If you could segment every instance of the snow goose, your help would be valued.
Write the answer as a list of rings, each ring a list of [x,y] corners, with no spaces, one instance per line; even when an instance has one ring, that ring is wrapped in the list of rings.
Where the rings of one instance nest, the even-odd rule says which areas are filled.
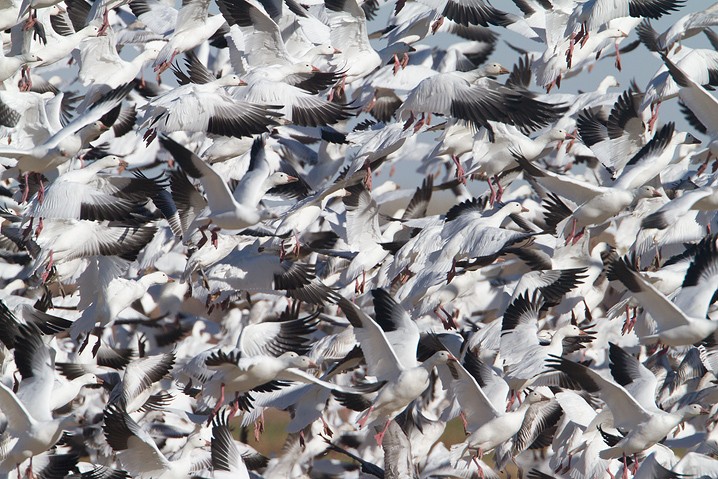
[[[77,110],[84,111],[84,107],[109,91],[123,84],[133,81],[141,72],[143,67],[149,60],[153,60],[158,54],[164,43],[160,41],[151,41],[144,44],[141,52],[129,61],[121,58],[118,52],[117,38],[111,31],[107,35],[91,38],[81,43],[73,55],[79,66],[78,78],[88,89],[87,95]]]
[[[493,201],[501,201],[503,193],[503,188],[499,181],[499,175],[505,171],[516,167],[517,163],[512,151],[518,152],[529,161],[534,161],[542,157],[549,152],[549,146],[555,143],[574,138],[572,134],[560,128],[552,128],[546,132],[532,139],[526,136],[513,126],[496,122],[489,122],[494,140],[490,142],[479,136],[473,140],[472,155],[472,161],[466,167],[466,171],[457,173],[459,178],[473,174],[485,175],[492,194]],[[492,178],[497,187],[496,192],[492,183]],[[456,163],[459,158],[453,158]]]
[[[654,334],[641,338],[646,341],[658,340],[662,343],[671,346],[681,346],[693,344],[706,338],[718,329],[718,322],[706,318],[707,313],[713,293],[710,286],[715,280],[717,274],[713,267],[718,258],[718,251],[715,236],[708,236],[701,241],[694,259],[684,277],[681,289],[674,302],[670,300],[637,272],[628,258],[614,258],[608,267],[609,279],[616,279],[622,282],[631,292],[641,305],[651,316],[656,323],[656,330]]]
[[[696,190],[684,192],[681,196],[670,201],[654,212],[644,218],[641,223],[642,228],[649,228],[664,229],[680,225],[681,219],[692,211],[712,211],[718,209],[718,190],[714,187],[705,187]]]
[[[539,292],[535,291],[530,297],[528,292],[520,295],[514,299],[503,314],[500,344],[500,355],[502,359],[506,379],[513,391],[517,394],[528,386],[533,383],[537,375],[545,370],[544,360],[551,355],[561,356],[565,352],[570,352],[574,350],[571,344],[564,345],[564,340],[568,338],[579,338],[578,348],[582,348],[581,343],[594,338],[574,324],[567,324],[557,328],[548,344],[540,344],[538,323],[539,317],[544,301]]]
[[[136,259],[139,253],[156,234],[157,228],[150,226],[119,226],[83,220],[56,220],[47,220],[43,227],[43,234],[34,239],[34,243],[40,247],[40,251],[34,262],[33,271],[37,271],[42,264],[46,267],[42,277],[47,278],[53,266],[58,266],[62,263],[75,259],[101,255],[110,256],[116,256],[129,261]]]
[[[203,213],[193,220],[193,224],[212,223],[223,229],[242,229],[256,224],[264,218],[274,217],[269,211],[257,207],[262,197],[271,187],[296,181],[294,177],[282,172],[275,172],[269,176],[266,161],[262,155],[264,142],[260,139],[254,142],[251,163],[246,182],[240,183],[239,190],[242,194],[240,198],[235,198],[224,179],[213,168],[194,153],[169,137],[162,137],[161,142],[164,148],[168,150],[186,173],[192,177],[200,180],[205,192],[207,206]],[[179,183],[172,183],[174,192]],[[198,197],[195,191],[192,196]],[[195,230],[190,226],[190,231]]]
[[[100,35],[100,27],[94,24],[90,24],[80,28],[75,28],[69,18],[65,15],[55,15],[51,17],[52,28],[48,32],[48,39],[51,40],[33,51],[42,59],[37,66],[42,66],[51,65],[66,58],[77,47],[86,40]],[[122,83],[118,83],[115,87],[119,86]]]
[[[598,31],[600,27],[615,19],[629,16],[638,18],[640,17],[656,19],[683,6],[683,0],[651,0],[647,1],[639,0],[592,0],[583,3],[576,7],[568,21],[566,28],[565,35],[570,35],[573,41],[585,41],[589,34]],[[580,31],[576,32],[578,26]]]
[[[554,85],[560,86],[561,79],[569,73],[579,70],[588,62],[600,57],[605,48],[613,44],[618,52],[618,42],[622,39],[627,37],[628,33],[618,28],[608,28],[590,36],[577,53],[571,47],[573,40],[567,40],[552,48],[547,48],[542,57],[533,63],[531,67],[536,77],[537,84],[545,87],[550,91]],[[557,53],[569,49],[565,56]]]
[[[373,319],[351,302],[343,298],[339,300],[338,304],[352,325],[365,357],[369,373],[380,381],[387,381],[369,408],[359,418],[358,424],[361,428],[376,421],[385,422],[384,429],[375,436],[377,444],[381,445],[384,434],[392,420],[412,401],[416,399],[429,385],[429,376],[435,366],[456,360],[454,356],[446,351],[438,351],[420,365],[416,358],[416,348],[419,338],[418,326],[414,323],[406,312],[385,290],[372,290],[377,320]],[[387,332],[382,329],[380,323],[385,325]]]
[[[22,173],[35,172],[40,174],[60,165],[76,155],[80,150],[99,137],[100,133],[107,130],[111,125],[104,125],[101,120],[105,115],[119,105],[132,88],[131,84],[121,86],[105,95],[93,105],[43,142],[28,150],[17,150],[9,148],[0,148],[0,157],[16,159],[15,163],[10,165]],[[4,174],[8,174],[7,170]]]
[[[32,326],[22,325],[19,329],[19,335],[16,342],[15,357],[15,362],[22,378],[16,393],[18,398],[25,406],[35,419],[50,418],[45,410],[54,411],[67,405],[77,397],[83,387],[100,382],[95,374],[91,372],[86,372],[67,382],[60,383],[56,380],[54,356],[56,352],[46,345],[36,329]],[[45,387],[50,387],[52,391],[48,398],[48,404],[41,404],[37,402],[36,396],[45,397]]]
[[[718,104],[718,100],[703,87],[700,78],[694,78],[693,74],[689,75],[680,65],[675,63],[665,55],[660,55],[668,69],[669,73],[678,86],[678,95],[685,106],[687,106],[703,127],[710,136],[713,141],[718,133],[718,115],[715,108]]]
[[[130,211],[139,212],[138,204],[121,197],[115,196],[104,188],[102,183],[109,183],[108,179],[96,175],[101,171],[110,168],[124,169],[127,165],[125,161],[114,155],[107,155],[84,168],[70,171],[58,177],[45,191],[41,199],[39,194],[31,202],[26,215],[33,218],[51,218],[101,220],[118,220],[129,219]],[[109,184],[107,189],[112,190]]]
[[[435,8],[441,12],[441,15],[458,24],[466,27],[470,25],[480,25],[487,28],[489,25],[506,26],[512,23],[514,19],[508,14],[495,8],[486,0],[446,0],[438,3]],[[432,26],[433,31],[439,28]],[[441,17],[437,22],[441,22]]]
[[[158,403],[163,404],[164,396],[152,396],[153,386],[163,378],[168,375],[175,362],[175,356],[172,352],[158,355],[147,356],[131,361],[126,367],[121,381],[114,385],[108,397],[108,404],[115,405],[124,412],[131,413],[148,406],[150,400],[153,400],[150,407],[156,407]]]
[[[346,242],[352,252],[357,252],[344,272],[342,280],[347,283],[356,280],[361,275],[365,278],[366,272],[370,271],[390,253],[381,244],[386,240],[390,240],[401,227],[400,222],[393,222],[382,232],[379,227],[378,206],[363,182],[346,189],[348,193],[343,199],[346,209]],[[360,289],[364,288],[363,280]]]
[[[250,70],[259,67],[286,65],[297,63],[311,62],[315,55],[324,55],[330,57],[340,51],[328,44],[324,44],[316,46],[312,44],[300,45],[293,45],[291,49],[305,51],[301,58],[296,58],[290,54],[280,31],[280,27],[270,16],[266,10],[251,0],[242,0],[237,2],[219,1],[218,5],[222,13],[231,25],[239,25],[244,35],[244,57],[247,61]],[[329,82],[334,82],[337,78],[337,74],[333,72],[320,75]]]
[[[505,408],[505,400],[510,388],[494,371],[471,352],[466,352],[463,363],[451,362],[447,364],[453,378],[451,389],[461,407],[469,435],[465,441],[452,447],[451,452],[452,463],[458,463],[468,450],[477,450],[475,457],[478,461],[488,452],[517,435],[528,435],[533,422],[543,423],[538,428],[542,429],[548,427],[557,420],[561,413],[557,403],[553,400],[551,408],[542,408],[539,416],[528,419],[527,414],[531,406],[548,399],[537,391],[531,392],[523,403],[517,409],[507,412]]]
[[[177,131],[204,132],[226,136],[243,137],[265,132],[269,126],[277,124],[275,118],[280,115],[270,106],[237,101],[231,96],[220,90],[226,87],[246,85],[238,75],[228,75],[202,84],[190,83],[183,85],[153,99],[147,104],[140,107],[146,112],[141,128],[149,128],[145,136],[146,140],[151,141],[156,131],[168,133]],[[187,110],[197,113],[190,116],[186,115]]]
[[[624,190],[620,188],[607,188],[602,193],[579,205],[571,214],[569,219],[564,223],[563,234],[567,242],[572,241],[576,242],[584,228],[602,224],[623,211],[628,207],[635,204],[642,199],[661,197],[661,193],[652,186],[644,185],[631,190]],[[570,233],[567,225],[571,224]],[[561,229],[560,222],[557,228]]]
[[[191,477],[192,473],[201,470],[208,458],[206,452],[200,449],[206,442],[197,434],[190,435],[178,458],[174,460],[167,459],[158,448],[151,436],[121,408],[115,405],[108,405],[104,412],[104,421],[103,428],[108,443],[117,454],[122,467],[134,476],[142,478],[155,478],[170,479]]]
[[[166,273],[159,271],[149,273],[135,280],[113,275],[108,267],[107,271],[102,271],[98,282],[92,285],[95,289],[92,302],[83,312],[81,316],[75,321],[70,329],[71,335],[75,340],[82,334],[90,331],[97,323],[103,328],[116,319],[120,313],[145,295],[151,286],[164,284],[175,281],[168,277]],[[91,290],[84,289],[85,293],[89,294]],[[108,266],[102,263],[103,267]]]
[[[680,69],[701,85],[710,83],[718,68],[718,54],[714,50],[698,49],[692,50],[684,46],[679,53],[671,55],[670,60]],[[652,113],[648,128],[652,130],[657,118],[660,103],[676,96],[679,92],[679,87],[670,74],[666,65],[662,65],[647,84],[644,96],[640,106],[640,112],[650,108]]]
[[[576,120],[576,124],[582,143],[592,151],[603,165],[616,175],[622,171],[626,164],[650,139],[646,123],[639,107],[642,97],[636,84],[632,83],[615,101],[607,117],[602,112],[589,108],[581,110]]]
[[[270,391],[286,385],[286,381],[295,381],[318,384],[329,389],[334,389],[347,393],[355,393],[356,390],[343,388],[340,386],[325,382],[303,371],[317,366],[309,357],[299,355],[293,351],[286,352],[277,357],[265,355],[251,356],[245,356],[236,349],[228,353],[221,351],[215,351],[205,358],[205,366],[214,373],[204,381],[202,397],[205,405],[214,405],[215,412],[222,406],[227,396],[232,398],[235,407],[247,410],[253,398],[249,393],[253,391]]]
[[[65,330],[71,325],[70,320],[52,315],[27,303],[20,303],[12,312],[8,307],[4,301],[0,299],[0,340],[7,349],[13,349],[20,331],[20,325],[25,324],[31,324],[41,332],[46,335],[56,334]]]
[[[203,43],[225,23],[225,19],[220,15],[208,16],[208,9],[211,2],[207,0],[192,0],[183,4],[177,15],[176,25],[170,39],[157,56],[153,64],[154,71],[161,73],[171,66],[174,59],[178,54],[192,49]]]
[[[506,123],[531,129],[536,129],[556,121],[567,108],[563,106],[546,103],[533,98],[533,94],[525,90],[514,90],[487,77],[487,75],[496,75],[509,72],[498,63],[491,63],[473,71],[440,73],[424,79],[410,93],[406,100],[397,111],[397,116],[407,120],[409,124],[413,123],[413,115],[417,113],[428,114],[435,113],[469,121],[476,125],[490,129],[489,120]]]
[[[212,419],[212,435],[211,450],[213,477],[217,479],[228,479],[232,478],[241,479],[249,479],[249,474],[243,458],[236,444],[228,425],[228,414],[222,411]]]
[[[685,15],[679,19],[667,30],[658,37],[658,49],[666,51],[670,51],[675,43],[696,35],[712,26],[718,24],[718,4],[714,4],[707,8]]]
[[[60,116],[61,105],[64,94],[60,93],[56,95],[51,92],[39,93],[30,91],[26,92],[15,92],[5,91],[0,93],[0,101],[2,105],[2,113],[0,114],[3,136],[6,142],[15,144],[17,148],[31,148],[37,143],[42,143],[55,131],[61,129]]]
[[[563,358],[553,357],[547,360],[548,366],[567,375],[568,381],[561,380],[561,384],[572,383],[589,392],[598,394],[605,403],[612,413],[614,426],[625,434],[616,445],[603,450],[598,455],[603,459],[624,458],[624,465],[627,456],[639,453],[660,441],[683,421],[702,414],[706,414],[707,410],[695,403],[681,408],[673,412],[666,412],[656,408],[655,404],[649,409],[642,405],[621,386],[607,379],[588,367]]]
[[[10,78],[18,72],[23,67],[29,64],[42,61],[42,58],[31,52],[9,57],[3,55],[0,58],[0,81],[4,81]]]
[[[687,152],[681,150],[681,145],[688,145],[689,150],[692,145],[700,144],[700,140],[685,132],[676,132],[674,123],[670,122],[659,129],[654,136],[628,163],[614,183],[614,187],[628,189],[635,188],[645,184],[658,175],[669,165]]]
[[[436,245],[426,256],[417,258],[416,262],[426,266],[432,265],[417,276],[415,288],[428,286],[420,277],[430,275],[442,281],[450,282],[456,274],[457,263],[466,260],[472,261],[474,266],[478,264],[489,264],[495,260],[505,248],[529,240],[531,234],[501,228],[501,225],[507,217],[527,211],[519,202],[513,201],[505,204],[491,214],[484,214],[480,205],[484,202],[473,199],[464,202],[452,208],[447,214]]]
[[[77,419],[73,414],[53,419],[51,410],[54,380],[53,357],[49,349],[36,334],[36,330],[21,325],[21,340],[16,345],[16,352],[19,362],[18,366],[25,380],[22,388],[17,394],[0,382],[0,407],[5,415],[8,425],[6,432],[11,438],[0,465],[0,472],[7,473],[28,459],[47,450],[57,442],[64,431],[77,424]],[[30,462],[30,473],[32,473],[32,462]]]
[[[337,293],[322,282],[317,275],[316,265],[281,259],[272,245],[258,247],[256,242],[236,249],[212,266],[204,272],[209,288],[210,294],[217,294],[222,301],[237,291],[244,291],[251,294],[256,292],[285,295],[313,304],[335,303],[337,298]],[[256,254],[274,250],[271,254]]]
[[[280,111],[288,121],[300,126],[323,126],[336,123],[349,118],[353,115],[353,108],[345,104],[328,101],[316,95],[319,90],[323,89],[325,84],[324,79],[318,78],[313,73],[316,68],[308,64],[294,64],[285,66],[272,66],[254,69],[250,73],[243,77],[248,84],[247,88],[235,91],[235,97],[248,102],[276,105],[284,105]],[[305,81],[296,81],[305,78]]]
[[[331,44],[341,51],[332,62],[338,71],[343,72],[344,78],[343,83],[351,83],[368,75],[381,65],[381,58],[370,44],[367,31],[367,19],[363,9],[356,0],[325,0],[325,6],[329,20]]]

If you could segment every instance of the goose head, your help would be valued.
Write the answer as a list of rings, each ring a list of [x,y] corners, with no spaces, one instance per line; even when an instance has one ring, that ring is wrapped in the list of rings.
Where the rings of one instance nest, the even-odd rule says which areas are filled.
[[[195,433],[190,435],[187,439],[186,445],[185,447],[191,451],[195,450],[195,449],[204,447],[210,445],[210,444],[207,440],[203,439],[199,433]]]
[[[549,399],[549,398],[538,391],[536,390],[532,390],[527,396],[524,402],[524,404],[533,404]]]
[[[174,280],[170,278],[166,273],[159,271],[144,275],[139,281],[148,286],[160,284],[165,284],[169,282],[174,282]]]
[[[307,356],[301,356],[294,352],[288,352],[281,355],[279,359],[284,359],[290,367],[293,367],[304,370],[318,367],[316,363]]]
[[[563,129],[558,128],[550,129],[547,136],[550,141],[562,141],[566,140],[575,139],[575,135]]]
[[[518,214],[524,212],[528,212],[529,210],[521,205],[520,203],[515,201],[511,201],[503,205],[497,214],[501,214],[505,217],[514,214]]]
[[[478,70],[485,76],[496,76],[510,73],[510,70],[509,70],[498,62],[493,62],[482,66]]]
[[[329,44],[321,44],[309,50],[308,54],[312,55],[329,56],[333,56],[334,54],[341,53],[341,51]]]
[[[267,189],[274,187],[299,181],[298,178],[281,171],[277,171],[271,175],[267,178],[266,183]]]
[[[636,200],[654,197],[662,197],[661,193],[655,188],[651,186],[645,185],[636,189],[634,193]]]
[[[619,81],[613,75],[608,75],[602,80],[598,86],[596,91],[602,93],[606,93],[609,88],[616,87],[620,86]]]
[[[693,403],[683,407],[675,411],[685,419],[689,419],[701,415],[706,414],[710,414],[710,409],[704,407],[697,403]]]
[[[44,60],[37,55],[38,54],[32,53],[28,53],[21,55],[18,57],[22,60],[23,64],[27,64],[30,63],[43,61]]]
[[[452,361],[457,361],[457,358],[447,351],[442,350],[435,353],[429,359],[424,362],[424,366],[428,369],[432,368],[437,365],[442,364],[446,364]]]
[[[248,84],[237,75],[231,74],[232,75],[227,75],[217,79],[214,83],[219,86],[223,86],[227,87],[232,86],[244,86]]]
[[[93,373],[87,373],[72,380],[74,382],[83,386],[95,385],[99,385],[105,382]]]

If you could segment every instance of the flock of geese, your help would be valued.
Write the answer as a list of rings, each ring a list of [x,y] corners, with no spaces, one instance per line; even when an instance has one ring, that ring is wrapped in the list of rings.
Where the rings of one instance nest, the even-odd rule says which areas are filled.
[[[718,478],[718,311],[718,234],[718,100],[710,91],[718,82],[718,6],[683,0],[516,0],[491,4],[486,0],[184,0],[180,8],[165,0],[1,0],[0,15],[5,47],[0,72],[0,477],[58,479],[313,477],[462,478]],[[566,92],[561,83],[572,76],[587,81],[596,63],[615,70],[592,91]],[[248,445],[250,435],[266,443],[265,423],[280,430],[287,442],[269,458]],[[521,49],[500,64],[492,55],[503,32],[524,37]],[[630,81],[640,68],[656,69],[648,84]],[[678,104],[687,121],[669,118],[663,102]],[[389,19],[377,32],[366,23],[379,14]],[[434,35],[446,38],[446,48],[427,46]]]

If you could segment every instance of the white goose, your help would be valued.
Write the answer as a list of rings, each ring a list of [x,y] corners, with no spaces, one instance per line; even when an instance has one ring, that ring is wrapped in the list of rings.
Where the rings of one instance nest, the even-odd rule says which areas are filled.
[[[7,473],[17,467],[27,459],[31,460],[29,470],[32,476],[32,457],[48,450],[59,440],[63,432],[78,424],[77,419],[73,414],[54,418],[52,414],[54,378],[54,353],[42,342],[34,328],[20,326],[21,335],[16,345],[16,361],[22,375],[21,387],[17,394],[0,382],[0,409],[5,415],[8,425],[6,433],[11,438],[0,463],[0,473]]]
[[[192,49],[203,43],[225,23],[224,17],[220,15],[208,16],[208,10],[211,0],[192,0],[183,4],[182,8],[178,13],[174,30],[169,40],[159,53],[153,64],[154,71],[161,73],[168,69],[177,55]]]
[[[186,444],[176,459],[170,460],[161,452],[150,435],[122,409],[114,405],[110,405],[105,409],[103,429],[108,443],[117,453],[123,468],[134,476],[142,478],[168,479],[187,478],[191,477],[193,472],[197,472],[202,469],[208,455],[204,450],[198,449],[206,445],[206,441],[198,434],[190,434]]]
[[[269,167],[263,155],[263,142],[260,137],[253,145],[250,168],[247,173],[246,181],[242,181],[238,187],[236,198],[230,191],[226,182],[213,168],[194,153],[170,138],[164,136],[160,142],[172,155],[187,174],[200,180],[206,195],[207,207],[203,213],[192,221],[196,226],[188,228],[192,231],[199,225],[211,223],[222,229],[242,229],[256,224],[262,220],[274,217],[269,211],[258,208],[258,204],[265,193],[274,186],[293,182],[297,179],[280,171],[268,175]],[[198,193],[189,191],[196,197]]]
[[[369,374],[386,383],[380,390],[372,405],[359,416],[358,424],[362,428],[377,421],[385,422],[383,429],[375,436],[377,444],[381,445],[385,433],[391,421],[425,390],[429,385],[429,376],[435,366],[457,359],[446,351],[438,351],[420,365],[416,358],[416,346],[419,339],[419,331],[417,326],[399,304],[385,290],[372,290],[377,317],[392,333],[385,333],[378,323],[353,303],[341,297],[338,304],[352,325],[365,357]]]
[[[712,286],[718,277],[715,265],[718,260],[718,249],[716,236],[708,236],[699,243],[696,255],[685,275],[681,289],[674,301],[670,300],[633,268],[630,259],[614,258],[608,267],[609,279],[616,279],[625,285],[640,304],[651,316],[656,323],[656,333],[643,337],[644,341],[657,341],[670,346],[681,346],[693,344],[706,338],[718,329],[718,322],[706,318],[713,294]]]
[[[275,118],[279,115],[272,107],[237,101],[220,90],[227,87],[247,85],[238,75],[227,75],[218,79],[202,84],[189,83],[173,89],[166,93],[157,97],[141,108],[146,112],[141,128],[149,128],[145,138],[150,141],[154,138],[155,131],[168,133],[178,131],[202,132],[235,137],[249,136],[267,131],[268,126],[277,124]],[[192,111],[194,115],[186,115],[186,111]]]
[[[94,289],[94,301],[83,311],[81,316],[73,324],[70,329],[70,333],[73,339],[78,339],[81,335],[90,331],[98,322],[100,327],[105,327],[117,318],[120,313],[145,295],[151,286],[164,284],[175,281],[162,271],[157,271],[145,275],[136,280],[113,275],[103,272],[99,282],[93,282],[90,286]],[[88,295],[93,289],[83,289]]]
[[[602,450],[599,455],[603,459],[624,458],[624,466],[626,457],[641,452],[660,441],[681,423],[686,420],[709,411],[697,404],[693,404],[680,408],[674,412],[668,412],[661,410],[657,407],[651,394],[652,407],[648,408],[631,395],[625,388],[607,379],[588,367],[563,358],[554,357],[547,360],[547,365],[551,368],[564,373],[588,392],[598,394],[612,412],[613,416],[613,425],[625,434],[615,446]]]

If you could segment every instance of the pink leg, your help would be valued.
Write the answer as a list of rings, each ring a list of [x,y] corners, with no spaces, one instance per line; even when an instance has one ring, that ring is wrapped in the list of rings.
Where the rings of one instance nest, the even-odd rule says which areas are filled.
[[[161,63],[161,64],[156,67],[155,66],[155,71],[158,75],[161,74],[170,67],[175,58],[179,53],[179,51],[178,50],[174,50],[169,60]]]
[[[324,416],[320,416],[323,426],[323,432],[329,437],[333,437],[334,433],[330,426],[323,417]]]
[[[451,282],[456,275],[456,261],[455,258],[452,262],[452,266],[450,270],[447,274],[447,284]]]
[[[39,182],[38,201],[41,205],[43,203],[44,199],[45,190],[44,183],[42,179],[42,174],[41,176],[38,172],[37,177],[37,178]]]
[[[628,468],[626,455],[624,453],[623,458],[623,468],[622,479],[628,479]]]
[[[572,32],[570,39],[569,46],[566,52],[566,59],[567,67],[570,69],[572,65],[572,58],[575,45],[575,41],[576,35]]]
[[[24,173],[25,186],[23,191],[23,195],[21,201],[21,203],[26,203],[28,199],[29,195],[29,172],[25,172],[27,173]]]
[[[371,191],[373,185],[372,176],[372,172],[371,168],[370,163],[366,162],[365,167],[366,172],[365,174],[364,183],[367,189]]]
[[[264,429],[264,419],[263,410],[259,418],[255,423],[254,435],[255,437],[256,442],[260,442],[261,434],[263,433]]]
[[[226,384],[222,383],[221,384],[220,396],[215,406],[213,411],[213,415],[215,415],[223,405],[225,398],[225,385]]]
[[[492,207],[496,201],[496,192],[493,186],[491,177],[487,181],[489,189],[490,189],[490,195],[489,202]]]
[[[36,10],[30,9],[28,19],[24,25],[23,28],[24,31],[27,31],[34,27],[36,23],[37,14]]]
[[[382,431],[374,436],[378,446],[382,447],[383,438],[391,422],[391,419],[388,419]]]
[[[30,91],[32,87],[32,79],[30,73],[30,66],[24,65],[21,69],[21,78],[18,84],[19,90],[23,92]]]
[[[572,227],[571,231],[569,235],[566,239],[565,241],[565,245],[567,245],[572,241],[576,234],[577,223],[577,219],[575,218],[573,219],[572,220]]]
[[[404,123],[403,130],[406,130],[411,126],[415,119],[414,113],[410,111],[410,115],[406,122]]]
[[[373,404],[364,416],[359,420],[358,424],[360,428],[364,428],[374,408]]]
[[[572,242],[573,245],[577,244],[584,235],[585,231],[585,228],[584,228],[574,236]]]
[[[583,22],[582,25],[582,32],[583,34],[581,40],[581,46],[584,47],[589,37],[589,32],[587,26],[585,22]]]
[[[422,113],[421,118],[416,123],[413,130],[414,132],[415,133],[420,130],[423,125],[427,122],[425,113]]]
[[[653,131],[655,126],[655,124],[658,118],[658,113],[659,107],[661,102],[657,102],[656,104],[652,106],[652,113],[648,126],[649,131]]]
[[[471,434],[468,432],[468,422],[466,418],[465,414],[462,410],[460,413],[460,419],[461,419],[465,435],[469,436],[467,435]]]
[[[615,42],[614,47],[615,45],[615,50],[616,56],[615,65],[618,71],[621,71],[622,69],[621,59],[620,50],[618,42]]]
[[[444,21],[444,17],[442,15],[441,17],[431,24],[431,28],[432,34],[435,34],[442,25]]]
[[[501,201],[504,190],[500,182],[498,175],[494,176],[494,180],[497,186],[497,190],[496,201],[499,202]]]
[[[466,180],[465,171],[462,165],[458,156],[454,154],[451,155],[453,161],[456,166],[456,177],[459,182],[465,185],[466,185],[467,181]]]
[[[42,284],[46,282],[51,272],[53,265],[54,261],[53,256],[53,251],[51,250],[49,254],[49,261],[41,277]]]
[[[107,8],[105,8],[103,14],[103,22],[99,30],[98,31],[98,36],[102,36],[106,34],[107,30],[110,26],[109,21],[109,12]]]

